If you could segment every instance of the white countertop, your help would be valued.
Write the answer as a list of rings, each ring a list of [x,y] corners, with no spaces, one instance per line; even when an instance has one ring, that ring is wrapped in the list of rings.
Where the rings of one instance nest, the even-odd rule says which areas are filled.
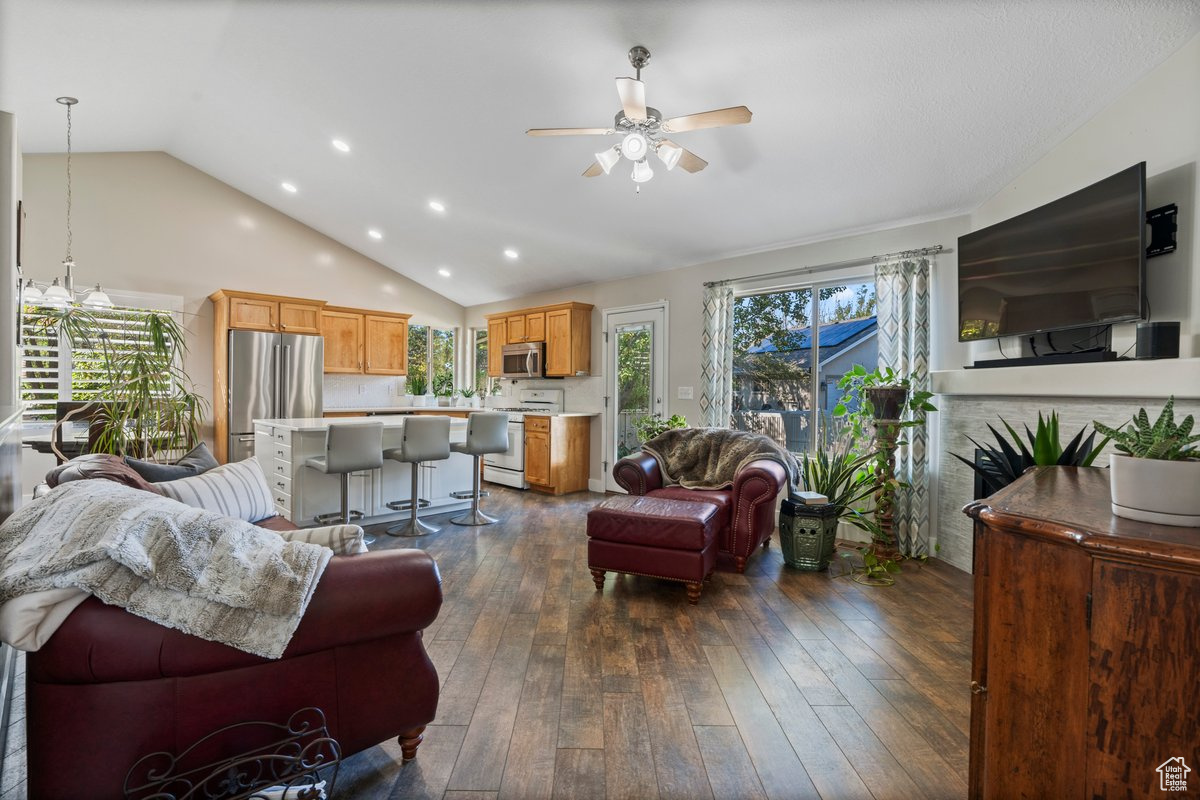
[[[533,416],[558,417],[591,417],[600,416],[599,412],[554,412],[532,411],[527,411],[523,413],[526,417]]]
[[[405,417],[401,415],[389,416],[333,418],[318,417],[306,418],[264,419],[254,420],[254,425],[267,425],[275,428],[300,432],[326,430],[331,425],[361,424],[380,423],[386,428],[402,428],[405,423]],[[467,426],[467,420],[462,418],[450,418],[450,431],[465,431]]]
[[[361,407],[339,408],[326,408],[324,412],[329,413],[393,414],[399,415],[415,412],[462,412],[473,413],[497,410],[490,408],[457,407],[409,406],[389,406],[387,407]],[[572,412],[526,411],[525,416],[588,417],[600,416],[600,412]]]

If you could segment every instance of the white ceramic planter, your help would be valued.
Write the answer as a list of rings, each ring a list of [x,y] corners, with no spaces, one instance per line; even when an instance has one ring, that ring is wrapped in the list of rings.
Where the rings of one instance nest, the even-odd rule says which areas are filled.
[[[1110,454],[1110,474],[1112,501],[1112,513],[1125,518],[1160,524],[1189,527],[1200,527],[1200,460],[1172,461],[1138,458],[1117,454]]]
[[[426,405],[425,400],[426,399],[424,395],[416,395],[411,397],[411,405],[414,407],[422,407]]]

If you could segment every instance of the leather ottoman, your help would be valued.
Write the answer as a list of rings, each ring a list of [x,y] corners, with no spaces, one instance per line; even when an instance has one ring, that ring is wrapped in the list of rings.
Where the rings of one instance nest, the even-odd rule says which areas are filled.
[[[591,510],[587,518],[588,548],[588,563],[597,591],[602,590],[607,570],[684,582],[687,586],[688,603],[698,604],[703,582],[715,568],[719,508],[711,503],[630,495],[610,498]]]

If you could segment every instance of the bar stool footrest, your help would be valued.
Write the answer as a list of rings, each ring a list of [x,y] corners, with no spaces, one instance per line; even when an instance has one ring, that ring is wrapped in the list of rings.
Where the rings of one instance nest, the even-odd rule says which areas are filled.
[[[475,496],[472,490],[460,490],[449,493],[451,498],[458,499],[471,499]],[[481,490],[479,493],[479,497],[489,497],[491,493],[487,490]]]
[[[412,500],[400,500],[398,501],[392,501],[385,504],[387,508],[396,511],[406,511],[412,509]],[[423,498],[418,498],[418,509],[429,507],[432,504],[430,500]]]
[[[315,524],[325,526],[325,525],[342,524],[341,512],[329,512],[314,516],[313,520]],[[364,518],[364,512],[357,510],[351,510],[349,513],[349,521],[353,523]]]

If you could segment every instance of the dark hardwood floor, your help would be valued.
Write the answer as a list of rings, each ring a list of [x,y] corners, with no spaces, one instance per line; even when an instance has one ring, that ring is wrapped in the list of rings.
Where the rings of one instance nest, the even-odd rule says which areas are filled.
[[[416,760],[403,765],[394,740],[348,759],[338,777],[337,798],[520,798],[740,798],[898,798],[961,798],[966,796],[971,622],[971,576],[939,563],[907,567],[893,588],[870,588],[824,573],[803,573],[783,566],[777,543],[752,558],[745,575],[716,573],[697,606],[688,606],[683,584],[610,574],[602,594],[596,592],[586,565],[585,513],[603,496],[582,493],[556,499],[492,486],[484,507],[505,521],[477,529],[444,524],[441,533],[423,539],[399,540],[379,533],[376,548],[420,546],[438,559],[446,601],[425,642],[443,683],[438,718],[428,729]]]

